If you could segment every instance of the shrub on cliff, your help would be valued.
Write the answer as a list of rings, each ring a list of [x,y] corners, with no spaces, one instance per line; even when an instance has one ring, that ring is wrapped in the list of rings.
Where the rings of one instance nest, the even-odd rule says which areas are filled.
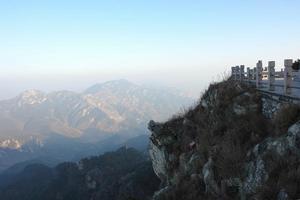
[[[282,191],[289,195],[289,199],[298,199],[300,193],[299,189],[300,183],[300,157],[293,155],[287,155],[284,157],[279,157],[275,152],[271,152],[266,154],[264,158],[267,164],[267,169],[270,173],[268,181],[259,189],[257,195],[259,199],[267,200],[276,199],[279,193]]]
[[[290,126],[300,120],[300,107],[299,105],[295,105],[288,104],[284,106],[276,113],[274,120],[275,130],[276,131],[274,131],[276,135],[280,135],[285,134]]]
[[[202,197],[204,199],[239,199],[241,183],[248,177],[247,173],[256,173],[255,167],[261,167],[262,172],[265,166],[258,166],[257,160],[253,161],[255,155],[252,153],[257,145],[268,141],[267,138],[273,137],[275,132],[279,135],[287,132],[288,127],[300,119],[300,108],[297,106],[290,106],[282,108],[273,120],[266,118],[262,113],[262,108],[261,95],[253,88],[247,85],[229,80],[219,83],[215,83],[209,86],[208,90],[204,93],[198,105],[193,108],[188,110],[185,114],[181,114],[163,124],[159,124],[161,131],[156,132],[157,137],[153,135],[153,141],[157,140],[155,144],[161,144],[162,138],[174,138],[166,144],[161,145],[167,148],[159,148],[168,150],[165,153],[173,159],[166,160],[167,175],[165,174],[168,180],[173,180],[168,185],[170,189],[166,193],[162,200],[177,200],[181,199],[192,200]],[[266,168],[272,177],[255,195],[260,199],[267,199],[268,193],[274,199],[286,184],[285,188],[292,198],[299,196],[300,192],[297,188],[300,184],[299,167],[299,162],[293,160],[293,156],[287,156],[275,161],[272,165],[272,158],[263,158],[263,160],[275,168]],[[193,187],[204,180],[207,191],[201,193],[200,186],[194,192]],[[201,178],[197,184],[193,183],[192,177],[196,174]],[[255,181],[250,178],[250,185],[257,188]],[[245,166],[248,162],[253,162],[251,167],[246,169]],[[276,154],[277,160],[281,155]],[[257,149],[258,153],[264,149]],[[258,173],[252,176],[260,176]],[[209,164],[208,159],[213,161]],[[269,190],[273,191],[272,195]]]

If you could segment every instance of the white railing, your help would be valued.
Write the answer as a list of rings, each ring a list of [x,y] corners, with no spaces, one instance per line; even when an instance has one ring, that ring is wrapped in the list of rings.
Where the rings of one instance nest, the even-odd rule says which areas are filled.
[[[249,84],[255,85],[257,89],[274,93],[282,95],[295,97],[300,98],[300,69],[293,69],[293,59],[285,59],[284,62],[284,68],[279,71],[275,71],[275,61],[269,61],[267,67],[263,67],[263,64],[261,60],[257,62],[256,67],[252,68],[247,67],[247,71],[245,73],[245,69],[244,65],[233,67],[231,69],[231,77],[233,80],[245,82]]]

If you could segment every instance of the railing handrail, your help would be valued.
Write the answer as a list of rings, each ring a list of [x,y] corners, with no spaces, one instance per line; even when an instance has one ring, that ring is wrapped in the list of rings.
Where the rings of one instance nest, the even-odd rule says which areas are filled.
[[[260,59],[254,68],[247,67],[245,72],[245,66],[243,65],[231,67],[231,76],[234,80],[239,81],[250,83],[255,83],[257,89],[267,86],[267,91],[272,92],[278,94],[278,88],[280,88],[282,95],[294,96],[299,99],[300,95],[300,70],[293,69],[293,59],[284,59],[284,68],[279,71],[275,71],[275,61],[269,61],[267,67],[263,67],[263,63]]]

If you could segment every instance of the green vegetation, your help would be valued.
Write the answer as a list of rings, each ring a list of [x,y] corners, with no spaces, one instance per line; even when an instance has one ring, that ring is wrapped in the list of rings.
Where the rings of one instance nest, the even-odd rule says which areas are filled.
[[[0,188],[0,192],[1,200],[56,200],[88,200],[92,199],[111,200],[144,200],[151,197],[153,193],[158,187],[159,181],[153,172],[151,163],[147,158],[147,156],[131,148],[122,148],[117,151],[94,157],[82,159],[79,164],[68,162],[60,164],[54,168],[49,168],[43,165],[30,165],[24,169],[21,173],[16,175],[15,179],[10,184]]]

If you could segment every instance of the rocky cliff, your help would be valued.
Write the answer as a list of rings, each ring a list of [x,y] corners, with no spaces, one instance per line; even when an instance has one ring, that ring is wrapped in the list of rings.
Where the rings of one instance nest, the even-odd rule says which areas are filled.
[[[296,199],[300,198],[300,122],[298,122],[300,114],[298,107],[289,105],[278,106],[278,110],[272,117],[264,115],[266,113],[265,100],[257,91],[244,85],[229,81],[225,81],[220,83],[212,84],[201,98],[198,105],[182,114],[174,117],[165,123],[149,122],[149,128],[152,132],[150,146],[150,154],[155,173],[161,180],[161,189],[154,194],[153,200],[170,200],[219,199]]]

